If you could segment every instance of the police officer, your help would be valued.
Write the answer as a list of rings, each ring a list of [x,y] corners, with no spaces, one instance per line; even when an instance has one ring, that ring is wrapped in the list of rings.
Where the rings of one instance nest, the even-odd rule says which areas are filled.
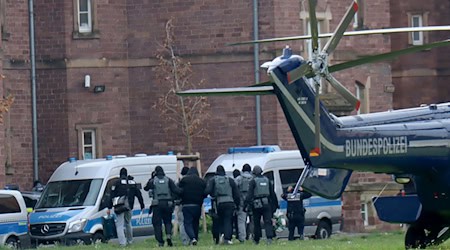
[[[260,239],[262,234],[261,229],[261,217],[263,217],[267,242],[269,244],[271,243],[274,236],[274,232],[272,224],[273,205],[273,201],[277,199],[274,190],[273,183],[266,177],[262,175],[262,171],[261,167],[256,165],[253,170],[254,177],[249,184],[249,188],[245,203],[247,208],[249,205],[252,207],[254,228],[254,240],[255,244],[259,244]]]
[[[303,204],[303,200],[311,197],[310,193],[305,191],[299,186],[299,191],[295,194],[292,193],[294,189],[291,185],[286,189],[287,193],[283,193],[280,197],[287,201],[287,209],[288,227],[289,231],[288,240],[290,241],[294,240],[295,227],[297,230],[301,240],[305,239],[304,238],[304,232],[305,210]]]
[[[241,175],[236,178],[236,183],[238,187],[239,191],[241,195],[241,201],[239,207],[237,211],[238,236],[238,238],[241,243],[244,242],[247,237],[246,231],[247,221],[247,214],[245,210],[244,212],[244,204],[249,188],[250,182],[253,178],[253,175],[251,173],[251,168],[249,164],[244,164],[242,168],[242,172]]]
[[[235,183],[233,179],[226,176],[223,166],[219,165],[216,170],[216,175],[208,181],[207,188],[206,186],[205,194],[210,195],[214,198],[217,205],[217,222],[220,226],[224,235],[224,244],[232,244],[231,237],[232,239],[232,219],[235,208],[239,205],[240,201],[240,197],[239,192]]]
[[[116,214],[116,226],[119,243],[123,247],[132,243],[133,238],[131,225],[132,211],[134,204],[135,197],[138,198],[140,205],[142,211],[145,206],[141,192],[137,187],[136,182],[134,181],[132,176],[128,176],[126,168],[121,168],[120,173],[119,179],[115,182],[111,188],[111,198],[113,199],[117,197],[125,196],[129,199],[124,202],[128,202],[128,206],[130,210],[122,212],[123,213]],[[106,213],[109,215],[113,204],[112,200]]]
[[[168,246],[173,246],[172,239],[172,215],[174,208],[174,194],[179,195],[182,193],[182,190],[175,185],[174,181],[166,176],[162,167],[157,165],[155,168],[155,177],[150,179],[147,183],[143,190],[147,191],[152,190],[153,194],[152,206],[153,214],[152,222],[155,233],[155,237],[158,242],[160,247],[164,246],[164,242],[162,234],[162,223],[164,223],[166,235],[167,243]]]

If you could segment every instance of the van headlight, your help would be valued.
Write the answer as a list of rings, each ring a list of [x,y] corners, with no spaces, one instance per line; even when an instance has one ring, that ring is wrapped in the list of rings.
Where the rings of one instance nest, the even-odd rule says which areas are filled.
[[[80,231],[84,228],[87,221],[87,219],[82,219],[74,221],[70,223],[69,224],[68,233],[71,233]]]

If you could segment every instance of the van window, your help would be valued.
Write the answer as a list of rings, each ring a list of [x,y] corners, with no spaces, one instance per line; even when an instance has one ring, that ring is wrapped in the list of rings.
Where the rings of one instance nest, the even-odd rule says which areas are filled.
[[[3,194],[1,195],[0,196],[0,214],[13,213],[20,213],[20,207],[15,197],[11,195]]]
[[[303,170],[301,169],[290,169],[288,170],[279,170],[280,180],[281,178],[282,190],[285,191],[286,191],[289,186],[295,187]]]
[[[273,171],[270,171],[263,174],[263,175],[267,177],[269,180],[273,182],[274,180],[274,175]]]
[[[107,208],[111,201],[111,189],[113,185],[119,178],[117,176],[116,178],[110,179],[107,184],[102,197],[100,206],[99,207],[99,211],[105,209],[103,208]]]
[[[41,198],[36,206],[36,209],[41,208],[63,207],[84,206],[91,206],[95,205],[102,183],[103,179],[88,179],[84,180],[76,180],[62,181],[52,182],[48,183],[46,188]]]

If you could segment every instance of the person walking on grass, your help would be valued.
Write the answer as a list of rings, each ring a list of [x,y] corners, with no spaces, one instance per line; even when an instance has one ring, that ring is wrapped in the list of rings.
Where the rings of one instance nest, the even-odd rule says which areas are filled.
[[[174,209],[174,194],[179,195],[183,192],[179,187],[177,187],[173,180],[165,176],[164,169],[160,166],[155,166],[155,177],[150,179],[147,183],[143,190],[147,191],[152,190],[153,194],[152,206],[153,213],[152,222],[155,233],[155,237],[160,247],[164,246],[164,243],[162,231],[162,224],[164,223],[167,245],[169,246],[173,246],[172,237],[172,216]]]
[[[179,186],[183,191],[181,195],[181,202],[183,210],[184,224],[185,231],[188,236],[190,240],[190,245],[197,245],[199,232],[199,222],[201,215],[201,210],[204,198],[206,197],[205,193],[206,183],[203,179],[199,177],[198,171],[196,167],[191,167],[185,177],[180,180]]]
[[[218,165],[216,171],[216,175],[212,178],[209,181],[206,188],[205,193],[211,195],[215,200],[217,204],[217,213],[218,223],[222,229],[218,232],[223,232],[224,236],[224,244],[232,244],[231,237],[232,239],[232,222],[234,210],[239,206],[240,200],[240,195],[234,180],[226,175],[223,165]]]

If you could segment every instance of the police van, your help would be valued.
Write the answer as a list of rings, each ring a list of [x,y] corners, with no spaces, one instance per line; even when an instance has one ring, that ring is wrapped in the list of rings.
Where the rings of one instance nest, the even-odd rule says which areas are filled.
[[[129,175],[133,176],[139,188],[145,185],[150,178],[155,167],[159,165],[164,169],[166,175],[172,179],[176,178],[177,158],[173,155],[158,155],[148,156],[143,153],[132,157],[120,156],[108,156],[102,159],[84,160],[77,160],[73,158],[59,166],[51,176],[34,210],[29,216],[30,234],[34,244],[61,242],[65,244],[70,244],[81,242],[88,244],[92,242],[105,241],[103,234],[102,217],[106,216],[107,208],[111,198],[110,193],[112,184],[119,178],[119,172],[121,168],[126,168]],[[141,213],[139,201],[135,201],[132,213],[132,227],[134,236],[149,235],[153,233],[149,208],[152,199],[142,191],[145,207],[144,212]]]
[[[204,175],[206,180],[214,176],[217,166],[222,164],[228,176],[232,176],[232,173],[235,169],[242,170],[242,166],[247,163],[253,168],[255,165],[259,165],[263,171],[263,175],[269,178],[274,183],[274,187],[278,200],[280,208],[278,212],[286,214],[287,202],[281,198],[281,194],[286,191],[288,186],[295,186],[305,166],[301,155],[298,150],[281,150],[279,146],[274,145],[271,146],[233,147],[228,149],[228,153],[220,155],[210,166]],[[321,239],[330,237],[331,234],[340,230],[342,218],[342,203],[341,199],[331,200],[317,196],[313,196],[304,200],[304,206],[306,210],[304,234],[307,236]],[[210,200],[205,200],[205,211],[210,205]],[[284,232],[277,235],[284,235],[288,232]]]
[[[15,190],[0,190],[0,244],[14,249],[19,248],[30,248],[30,240],[28,232],[28,224],[27,218],[28,214],[26,205],[24,200],[20,192]]]

